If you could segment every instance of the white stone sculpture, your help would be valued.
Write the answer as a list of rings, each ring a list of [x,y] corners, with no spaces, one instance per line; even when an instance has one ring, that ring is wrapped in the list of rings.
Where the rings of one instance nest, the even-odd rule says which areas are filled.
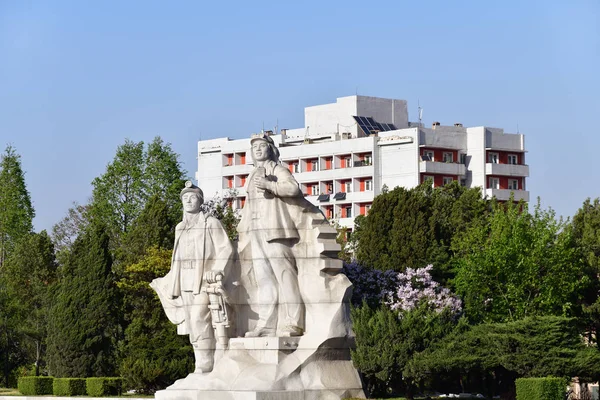
[[[215,346],[214,322],[221,323],[223,321],[214,321],[214,316],[219,310],[210,307],[210,296],[214,297],[213,305],[217,300],[214,296],[219,294],[215,287],[219,285],[223,275],[227,274],[233,257],[233,248],[225,230],[219,220],[202,212],[203,192],[188,180],[180,195],[184,211],[183,220],[176,226],[174,247],[170,272],[165,277],[154,280],[151,285],[158,294],[169,319],[178,326],[178,334],[188,335],[194,349],[196,374],[209,372],[213,369]],[[222,312],[226,315],[224,306]]]
[[[335,239],[336,233],[319,209],[304,199],[294,178],[279,162],[279,153],[270,137],[261,135],[251,140],[255,168],[248,180],[246,191],[247,198],[238,229],[239,235],[238,250],[228,262],[223,258],[232,246],[225,235],[224,243],[214,242],[215,252],[205,253],[204,265],[211,265],[211,272],[223,267],[222,282],[215,274],[205,281],[203,288],[192,287],[198,292],[211,294],[212,309],[217,310],[212,319],[212,324],[221,340],[210,339],[215,347],[214,367],[210,373],[201,368],[155,395],[158,400],[196,399],[233,400],[273,400],[342,399],[348,397],[364,397],[360,379],[350,359],[350,350],[354,344],[349,311],[351,284],[341,271],[342,263],[337,257],[340,248]],[[178,331],[183,334],[184,321],[193,317],[182,310],[183,304],[168,296],[174,273],[174,267],[168,275],[152,282],[171,321],[178,324]]]

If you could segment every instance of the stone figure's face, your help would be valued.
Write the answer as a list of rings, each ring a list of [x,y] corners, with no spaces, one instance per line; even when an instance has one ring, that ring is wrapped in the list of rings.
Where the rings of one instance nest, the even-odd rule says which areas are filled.
[[[196,213],[200,211],[200,207],[202,203],[199,197],[194,193],[184,193],[182,197],[182,202],[184,210],[189,213]]]
[[[252,150],[256,161],[265,161],[269,159],[270,157],[270,148],[268,144],[264,141],[258,140],[260,141],[255,141],[252,145]]]

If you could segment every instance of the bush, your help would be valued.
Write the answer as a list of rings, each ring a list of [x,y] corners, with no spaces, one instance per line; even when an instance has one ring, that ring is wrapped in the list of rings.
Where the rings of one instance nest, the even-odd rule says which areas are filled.
[[[117,396],[121,395],[122,391],[122,378],[118,377],[101,377],[97,378],[86,378],[86,386],[87,394],[92,397]]]
[[[522,378],[515,380],[516,388],[517,400],[563,400],[566,392],[566,379],[550,377],[544,378]]]
[[[53,394],[53,377],[43,376],[27,376],[23,377],[18,377],[18,389],[21,394],[26,395],[44,395]]]
[[[86,378],[55,378],[53,382],[53,394],[56,396],[73,396],[86,395]]]

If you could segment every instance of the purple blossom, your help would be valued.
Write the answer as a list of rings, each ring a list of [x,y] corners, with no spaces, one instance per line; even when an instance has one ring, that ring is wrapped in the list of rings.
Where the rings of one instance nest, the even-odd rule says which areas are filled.
[[[458,314],[462,309],[462,303],[450,290],[439,285],[439,283],[433,280],[430,273],[433,268],[432,264],[425,267],[416,269],[407,268],[405,272],[397,274],[397,287],[393,290],[386,291],[385,296],[385,302],[392,310],[405,311],[411,311],[421,303],[426,302],[432,306],[436,312],[441,312],[445,309],[449,309],[454,314]]]

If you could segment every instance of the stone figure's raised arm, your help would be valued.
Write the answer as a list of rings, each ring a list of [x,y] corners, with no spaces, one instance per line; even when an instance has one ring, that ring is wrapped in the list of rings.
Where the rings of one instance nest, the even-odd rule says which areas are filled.
[[[278,164],[275,168],[273,173],[277,180],[269,181],[268,186],[268,190],[278,197],[297,197],[302,196],[302,193],[297,182],[289,171],[285,168],[279,165]]]

